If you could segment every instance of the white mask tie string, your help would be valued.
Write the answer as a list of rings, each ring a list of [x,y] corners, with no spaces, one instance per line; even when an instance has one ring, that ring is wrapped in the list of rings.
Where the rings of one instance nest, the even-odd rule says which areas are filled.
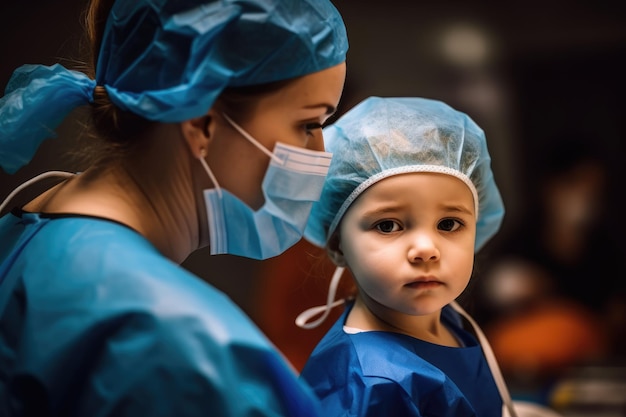
[[[269,157],[279,164],[279,165],[283,165],[284,162],[274,154],[266,148],[235,122],[227,115],[225,113],[221,113],[226,120],[232,126],[243,136],[250,142]]]
[[[308,309],[298,315],[295,322],[298,327],[306,329],[311,329],[320,325],[326,319],[333,308],[344,303],[344,299],[335,300],[337,289],[345,268],[341,267],[337,267],[330,282],[326,305],[314,307]],[[322,316],[315,321],[307,323],[311,318],[321,313],[323,312]]]
[[[205,170],[213,183],[219,198],[223,197],[222,196],[222,193],[221,188],[219,185],[215,176],[205,160],[206,153],[203,151],[201,156],[200,156],[199,160]]]
[[[76,174],[70,172],[60,171],[49,171],[38,175],[23,183],[13,190],[4,200],[0,205],[0,213],[17,194],[29,186],[43,179],[51,177],[61,177],[68,178],[72,177]]]

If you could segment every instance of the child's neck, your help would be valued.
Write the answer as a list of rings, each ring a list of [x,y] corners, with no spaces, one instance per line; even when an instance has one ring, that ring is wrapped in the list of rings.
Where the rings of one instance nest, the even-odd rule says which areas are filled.
[[[354,328],[366,331],[384,331],[405,334],[424,341],[435,344],[452,347],[459,347],[460,345],[458,340],[454,335],[440,320],[440,311],[429,315],[419,316],[411,316],[387,309],[371,308],[358,296],[354,305],[347,318],[345,325]]]

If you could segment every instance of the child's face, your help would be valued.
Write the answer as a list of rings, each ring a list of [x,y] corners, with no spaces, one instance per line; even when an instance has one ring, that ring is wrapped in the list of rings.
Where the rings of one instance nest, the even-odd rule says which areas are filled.
[[[435,312],[458,297],[468,284],[473,267],[476,220],[472,191],[460,180],[450,175],[430,173],[411,173],[389,177],[375,184],[356,199],[343,218],[339,230],[339,258],[351,271],[356,280],[360,295],[371,310],[382,315],[399,313],[409,315],[423,315]]]

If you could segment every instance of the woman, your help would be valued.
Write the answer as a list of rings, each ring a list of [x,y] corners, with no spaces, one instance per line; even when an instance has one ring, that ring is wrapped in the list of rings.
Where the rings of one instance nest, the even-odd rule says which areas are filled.
[[[344,85],[347,38],[341,16],[329,1],[302,1],[295,4],[271,0],[225,1],[93,1],[87,11],[87,33],[94,49],[93,77],[59,66],[23,66],[15,72],[0,103],[0,166],[10,174],[29,161],[37,148],[73,108],[90,103],[94,130],[107,143],[87,170],[77,175],[58,172],[65,180],[0,219],[0,414],[12,416],[41,415],[137,416],[246,415],[317,415],[317,401],[254,324],[225,296],[178,265],[196,248],[210,246],[211,253],[228,253],[259,259],[276,256],[300,239],[311,205],[319,196],[330,158],[323,150],[321,126],[336,108]]]

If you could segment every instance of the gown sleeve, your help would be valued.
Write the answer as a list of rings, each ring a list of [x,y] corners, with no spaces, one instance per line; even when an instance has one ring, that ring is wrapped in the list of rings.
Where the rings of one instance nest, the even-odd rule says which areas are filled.
[[[410,397],[402,387],[393,381],[383,378],[371,377],[363,381],[364,387],[360,394],[363,397],[357,400],[358,408],[350,415],[362,417],[393,416],[421,417],[423,415],[415,405]]]
[[[31,240],[8,273],[11,285],[6,280],[0,290],[7,298],[7,305],[0,313],[0,416],[176,417],[207,416],[234,417],[318,416],[319,406],[309,386],[298,382],[297,375],[245,313],[224,294],[163,257],[139,235],[123,226],[81,218],[66,218],[48,222]]]
[[[294,374],[275,351],[249,343],[232,340],[215,340],[205,336],[201,327],[188,322],[183,326],[168,326],[148,315],[124,317],[124,323],[106,323],[104,328],[93,327],[80,329],[78,341],[50,351],[40,344],[36,351],[25,352],[13,374],[11,384],[12,398],[9,415],[71,415],[97,417],[193,417],[206,415],[229,417],[252,416],[302,416],[311,417],[318,416],[318,404],[303,384],[298,383]],[[46,334],[38,333],[43,338],[58,333],[58,328]],[[113,334],[109,332],[111,325],[118,326]],[[70,328],[66,333],[70,340],[73,334]]]
[[[358,409],[352,410],[350,416],[367,417],[385,416],[430,417],[457,417],[461,416],[476,417],[475,413],[467,407],[465,403],[458,398],[454,390],[446,390],[443,385],[428,394],[424,392],[414,398],[408,392],[413,391],[420,391],[420,386],[432,386],[432,381],[424,381],[420,384],[419,375],[412,375],[410,384],[400,383],[382,377],[368,377],[363,380],[364,387],[360,394],[361,398],[357,400],[360,405]]]
[[[203,336],[202,327],[189,322],[180,327],[155,322],[148,317],[138,317],[126,323],[108,343],[99,360],[94,364],[95,368],[83,394],[79,415],[98,417],[176,416],[180,417],[205,415],[228,416],[272,416],[295,415],[314,416],[315,407],[293,384],[293,378],[274,352],[232,341],[222,344]]]

